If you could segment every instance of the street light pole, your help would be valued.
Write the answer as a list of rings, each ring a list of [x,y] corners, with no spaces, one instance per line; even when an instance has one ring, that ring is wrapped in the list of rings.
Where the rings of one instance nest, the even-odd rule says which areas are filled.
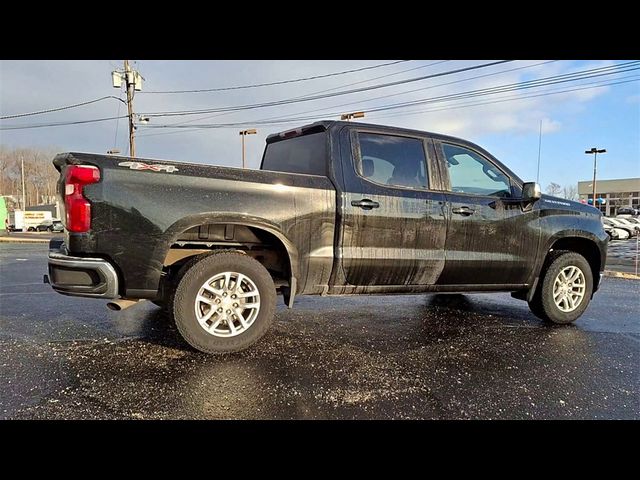
[[[244,169],[246,168],[245,163],[245,136],[247,135],[254,134],[258,133],[256,129],[250,129],[246,130],[243,130],[239,132],[239,134],[242,138],[242,168]]]
[[[22,207],[23,211],[26,211],[26,194],[25,185],[24,164],[24,160],[22,155],[20,156],[21,164],[22,188]]]
[[[596,205],[596,182],[597,160],[597,153],[606,153],[606,149],[598,149],[594,147],[589,150],[585,150],[585,154],[594,154],[594,162],[593,185],[593,191],[592,195],[593,199],[593,206],[597,208]]]

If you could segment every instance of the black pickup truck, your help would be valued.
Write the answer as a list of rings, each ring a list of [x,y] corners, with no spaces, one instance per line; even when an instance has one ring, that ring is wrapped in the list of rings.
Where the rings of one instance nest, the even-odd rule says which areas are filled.
[[[296,295],[323,295],[506,291],[527,302],[535,316],[557,323],[571,323],[583,313],[598,285],[605,265],[607,240],[599,211],[590,206],[541,194],[538,184],[524,182],[483,148],[459,138],[418,131],[358,123],[323,121],[267,137],[260,170],[70,152],[56,156],[53,163],[60,172],[59,197],[65,208],[65,236],[51,241],[47,281],[61,294],[110,299],[109,306],[117,311],[145,298],[169,310],[186,342],[207,353],[234,352],[250,346],[264,334],[273,320],[278,291],[291,308]]]

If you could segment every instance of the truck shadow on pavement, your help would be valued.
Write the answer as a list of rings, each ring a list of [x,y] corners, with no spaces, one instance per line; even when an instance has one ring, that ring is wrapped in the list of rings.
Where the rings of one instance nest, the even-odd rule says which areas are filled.
[[[293,311],[279,306],[273,326],[266,336],[250,349],[260,348],[260,343],[274,341],[275,336],[284,335],[292,338],[310,336],[318,342],[343,343],[357,348],[376,349],[380,351],[391,351],[436,343],[467,335],[476,328],[510,328],[573,329],[574,325],[561,326],[549,325],[532,315],[523,301],[521,305],[509,305],[484,299],[475,299],[473,295],[453,294],[429,294],[397,297],[387,296],[368,297],[373,305],[362,302],[363,297],[346,297],[334,299],[333,305],[320,311],[312,305],[321,300],[303,298]],[[139,328],[138,339],[163,347],[181,350],[198,356],[209,357],[191,348],[181,337],[167,311],[150,304],[145,311],[135,315]],[[228,354],[211,358],[229,358]],[[230,356],[241,357],[242,351]],[[381,309],[379,303],[388,304]]]
[[[336,298],[326,309],[318,310],[314,299],[302,299],[296,310],[278,309],[274,325],[264,338],[246,351],[224,356],[209,356],[194,350],[184,343],[166,313],[152,306],[144,314],[143,327],[137,340],[119,344],[123,354],[111,357],[119,360],[111,368],[128,371],[128,375],[171,394],[155,414],[142,408],[141,416],[204,418],[558,418],[611,417],[606,405],[621,407],[628,396],[610,393],[612,380],[606,381],[601,347],[588,333],[572,327],[550,328],[527,312],[525,304],[506,305],[464,295],[414,296],[357,298]],[[628,377],[615,379],[630,387]],[[623,416],[634,416],[627,408]]]

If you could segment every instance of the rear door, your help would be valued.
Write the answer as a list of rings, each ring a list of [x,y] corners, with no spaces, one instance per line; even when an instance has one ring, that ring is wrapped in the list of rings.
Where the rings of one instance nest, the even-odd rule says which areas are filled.
[[[521,200],[521,188],[517,179],[513,178],[495,162],[469,144],[436,141],[436,152],[441,156],[449,181],[449,187],[446,194],[448,206],[449,222],[445,247],[446,260],[444,269],[438,283],[444,285],[472,285],[525,284],[535,262],[539,236],[538,211],[537,207],[524,212]]]
[[[346,282],[350,285],[366,286],[419,285],[434,284],[444,267],[444,247],[446,231],[444,208],[446,200],[442,191],[433,190],[437,180],[428,160],[435,159],[432,141],[428,137],[415,134],[400,134],[393,130],[354,127],[342,129],[342,145],[348,149],[341,148],[344,186],[340,216],[342,237],[339,243],[338,254]]]

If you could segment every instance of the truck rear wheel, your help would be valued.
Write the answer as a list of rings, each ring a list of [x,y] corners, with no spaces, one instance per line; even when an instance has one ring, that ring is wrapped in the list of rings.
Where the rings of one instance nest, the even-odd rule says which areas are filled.
[[[186,342],[196,349],[206,353],[214,354],[231,353],[245,349],[255,343],[265,334],[272,322],[275,313],[276,289],[270,274],[258,261],[244,254],[236,252],[219,252],[205,257],[190,266],[180,278],[171,304],[176,325]]]
[[[548,265],[542,277],[537,290],[529,306],[532,312],[540,318],[559,324],[567,324],[573,322],[583,314],[589,304],[593,287],[593,278],[591,268],[585,258],[576,252],[557,252]]]

